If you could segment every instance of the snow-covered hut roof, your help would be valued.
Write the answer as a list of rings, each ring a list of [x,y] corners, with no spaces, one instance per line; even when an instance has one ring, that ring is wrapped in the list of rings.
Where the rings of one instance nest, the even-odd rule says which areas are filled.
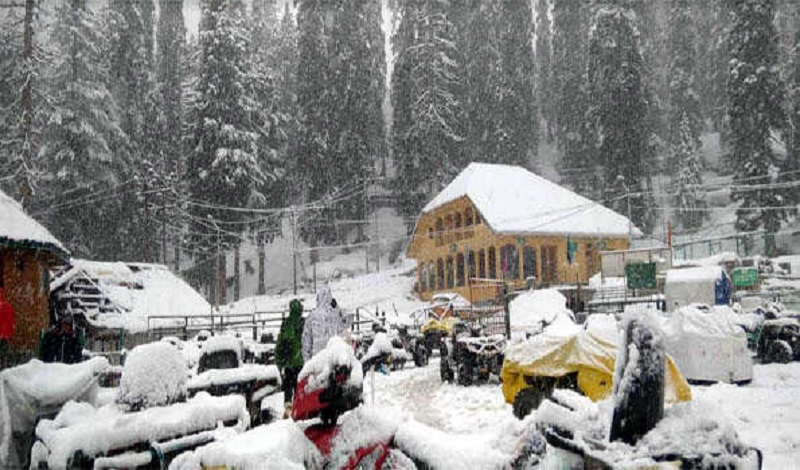
[[[497,233],[575,234],[599,236],[627,236],[629,229],[628,218],[518,166],[472,162],[455,179],[424,207],[423,214],[462,197],[468,197],[491,228]],[[633,236],[642,234],[637,228],[632,227]]]
[[[63,245],[42,225],[25,213],[21,205],[11,197],[0,191],[0,245],[19,246],[48,251],[53,253],[63,258],[67,258],[70,254]]]
[[[208,315],[212,309],[207,300],[182,279],[173,273],[165,265],[153,264],[113,262],[102,262],[78,259],[73,259],[69,267],[54,278],[50,285],[51,292],[56,292],[73,279],[80,278],[93,284],[116,308],[111,311],[84,312],[87,320],[97,327],[122,328],[130,332],[138,332],[146,330],[148,316],[168,315],[185,316]]]
[[[709,282],[713,284],[724,276],[724,270],[720,267],[708,266],[703,267],[681,268],[668,270],[666,274],[666,283],[686,283]]]

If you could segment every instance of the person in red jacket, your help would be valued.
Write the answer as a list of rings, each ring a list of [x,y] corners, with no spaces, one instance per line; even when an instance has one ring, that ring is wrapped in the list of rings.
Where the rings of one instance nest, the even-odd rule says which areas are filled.
[[[10,341],[14,334],[15,326],[15,311],[9,302],[5,300],[2,288],[0,288],[0,364],[7,353]]]

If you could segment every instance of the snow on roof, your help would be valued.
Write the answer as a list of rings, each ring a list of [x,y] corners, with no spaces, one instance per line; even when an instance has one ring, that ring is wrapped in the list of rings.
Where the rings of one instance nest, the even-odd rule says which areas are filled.
[[[199,315],[207,315],[211,309],[211,305],[187,283],[163,265],[114,262],[102,262],[86,260],[72,260],[70,269],[51,282],[50,288],[53,293],[76,276],[83,275],[93,280],[101,292],[118,308],[118,312],[87,316],[87,320],[95,326],[111,328],[123,328],[131,332],[145,331],[148,327],[147,316],[168,315],[190,316]],[[160,320],[159,326],[167,320]]]
[[[722,268],[718,267],[694,267],[690,268],[672,269],[667,271],[666,276],[666,283],[682,283],[709,282],[715,282],[724,276]]]
[[[46,228],[25,213],[20,204],[0,190],[0,244],[29,244],[55,252],[66,258],[69,254],[66,249]]]
[[[575,234],[602,236],[628,236],[629,222],[627,218],[601,205],[518,166],[480,163],[472,162],[452,182],[424,207],[423,213],[429,212],[445,204],[465,196],[473,202],[485,220],[495,232],[508,233]],[[633,226],[633,235],[641,235],[640,231]]]

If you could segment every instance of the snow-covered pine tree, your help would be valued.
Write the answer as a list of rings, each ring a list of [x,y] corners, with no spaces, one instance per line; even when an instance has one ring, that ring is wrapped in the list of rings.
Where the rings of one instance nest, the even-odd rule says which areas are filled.
[[[330,73],[327,52],[327,33],[325,18],[325,3],[320,0],[303,0],[298,3],[297,23],[298,29],[297,98],[297,106],[299,123],[296,139],[296,156],[291,179],[295,192],[295,200],[318,201],[334,186],[331,179],[333,163],[327,158],[331,115],[331,94],[328,83]]]
[[[672,0],[670,20],[669,60],[669,86],[670,96],[668,141],[670,149],[668,167],[664,169],[672,178],[672,184],[675,194],[674,201],[677,208],[676,215],[682,227],[692,229],[698,228],[703,219],[701,209],[703,205],[702,194],[699,187],[702,182],[702,163],[699,154],[700,140],[699,136],[703,125],[700,100],[696,92],[696,26],[693,20],[692,2],[688,0]]]
[[[118,158],[123,157],[128,160],[127,173],[134,191],[122,194],[122,211],[117,235],[127,241],[119,243],[123,251],[118,254],[122,259],[140,259],[150,262],[158,261],[159,244],[157,217],[165,215],[155,207],[165,205],[161,194],[155,193],[165,185],[167,173],[158,154],[157,101],[152,64],[152,0],[110,0],[106,16],[107,55],[109,63],[108,87],[115,99],[120,113],[121,127],[127,138],[129,147],[115,149]]]
[[[122,185],[127,163],[119,158],[114,150],[125,147],[125,134],[121,130],[117,106],[106,86],[107,69],[101,56],[104,40],[94,14],[86,5],[86,0],[69,0],[59,6],[50,32],[53,61],[46,74],[49,101],[39,157],[46,171],[46,191],[39,207],[48,226],[75,254],[101,259],[119,259],[119,239],[114,236],[118,224],[119,204],[117,194],[130,187]]]
[[[790,126],[791,131],[789,132],[791,145],[784,164],[778,181],[800,184],[800,148],[800,4],[796,4],[794,13],[795,29],[792,57],[793,67],[791,71],[792,102],[790,104],[791,113]],[[800,186],[790,186],[787,190],[788,204],[800,204]]]
[[[537,0],[536,9],[536,85],[536,95],[539,113],[546,125],[545,135],[549,142],[554,138],[553,129],[555,122],[553,115],[553,102],[554,94],[551,85],[551,53],[552,49],[551,38],[550,0]]]
[[[38,21],[39,5],[35,0],[25,0],[24,2],[2,5],[3,16],[0,20],[0,99],[0,173],[0,186],[28,207],[34,194],[39,176],[36,158],[41,122],[41,111],[44,100],[42,86],[38,78],[41,72],[42,54],[35,40],[35,30],[41,25]]]
[[[768,234],[777,232],[788,217],[786,192],[772,186],[780,167],[780,161],[772,147],[772,131],[779,131],[785,124],[785,117],[782,107],[783,87],[777,66],[777,37],[774,22],[775,0],[738,0],[732,3],[734,16],[729,45],[731,54],[730,73],[727,86],[730,106],[728,111],[731,131],[731,160],[734,170],[732,198],[741,203],[737,211],[736,229],[747,232],[762,229],[767,230],[766,249],[768,256],[774,252],[774,238]]]
[[[726,127],[728,100],[726,89],[730,53],[728,49],[731,20],[729,4],[728,0],[708,0],[693,3],[694,16],[698,31],[704,32],[697,35],[698,54],[697,67],[698,93],[701,100],[702,114],[709,124],[708,130],[714,132],[720,132],[723,138],[727,133]]]
[[[457,131],[463,104],[456,99],[460,79],[452,25],[446,14],[450,2],[439,0],[416,0],[399,3],[400,25],[393,41],[396,58],[392,80],[393,142],[396,177],[394,188],[401,212],[405,215],[416,214],[427,197],[445,184],[462,168],[461,147],[463,138]]]
[[[341,0],[333,7],[328,46],[328,61],[330,69],[327,86],[330,94],[331,115],[328,154],[337,164],[328,166],[332,185],[328,192],[341,193],[357,184],[361,185],[375,174],[376,164],[386,151],[385,128],[382,106],[385,77],[384,35],[381,26],[381,5],[378,1]],[[342,219],[362,219],[366,216],[363,198],[350,198],[339,202],[331,216]],[[359,239],[363,238],[363,225],[359,224]]]
[[[238,246],[243,220],[252,216],[226,207],[252,207],[263,198],[264,188],[272,175],[267,173],[261,160],[262,130],[254,119],[253,79],[247,59],[249,43],[245,4],[243,0],[203,0],[201,4],[200,43],[202,51],[200,69],[197,83],[196,112],[197,120],[192,151],[189,156],[188,167],[189,194],[192,199],[192,226],[200,257],[204,259],[216,251],[218,245],[224,248]],[[218,300],[224,301],[225,259],[222,253],[219,262],[221,273],[212,291]]]
[[[651,130],[647,123],[648,105],[643,72],[643,62],[638,42],[638,34],[635,24],[635,15],[629,9],[614,5],[600,6],[595,16],[589,39],[589,57],[587,74],[590,109],[586,115],[597,139],[592,153],[594,164],[602,167],[602,184],[598,187],[606,190],[603,199],[609,207],[624,215],[627,210],[627,200],[629,195],[633,223],[645,232],[652,230],[652,216],[653,198],[650,190],[651,186],[649,160]]]
[[[587,36],[589,8],[583,1],[555,1],[553,5],[553,25],[551,81],[554,95],[554,106],[553,113],[555,121],[554,132],[555,138],[562,155],[560,174],[562,182],[582,194],[590,195],[595,187],[595,176],[597,172],[589,158],[588,152],[592,141],[590,129],[586,126],[585,115],[587,108],[585,83]]]

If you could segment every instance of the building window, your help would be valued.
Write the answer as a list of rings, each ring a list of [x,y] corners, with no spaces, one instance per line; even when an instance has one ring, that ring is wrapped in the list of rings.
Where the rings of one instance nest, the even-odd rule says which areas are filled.
[[[452,257],[447,257],[447,267],[446,265],[447,272],[447,288],[449,289],[454,287],[454,265]]]
[[[485,250],[481,249],[478,254],[478,277],[482,279],[486,279],[486,255]]]
[[[496,262],[496,253],[494,247],[488,247],[488,277],[491,279],[497,279]]]
[[[501,266],[504,278],[511,279],[516,279],[519,277],[518,262],[518,254],[517,247],[512,244],[506,244],[501,249],[501,260],[502,266]]]
[[[466,255],[467,256],[468,274],[468,279],[474,279],[476,276],[476,264],[475,255],[474,251],[468,251]]]
[[[456,259],[456,270],[457,284],[459,287],[465,285],[465,263],[464,254],[458,252]]]
[[[429,239],[433,239],[434,237],[434,229],[433,227],[429,227],[428,232],[428,237]]]
[[[420,293],[421,292],[425,292],[427,289],[427,278],[428,280],[427,271],[427,266],[423,265],[420,271],[419,284]]]
[[[453,232],[452,234],[453,226],[453,219],[452,214],[445,215],[445,217],[446,242],[451,242],[453,238]]]
[[[541,255],[540,259],[541,263],[541,285],[548,286],[556,282],[557,272],[556,246],[541,246]]]
[[[428,269],[428,274],[429,278],[428,281],[429,289],[432,291],[436,290],[436,273],[435,266],[433,261],[432,260],[429,264]]]
[[[444,288],[444,264],[442,259],[441,258],[437,260],[437,286],[438,290],[443,290]]]
[[[526,245],[523,249],[523,264],[524,278],[526,279],[537,276],[536,265],[536,249]]]
[[[438,218],[436,222],[436,235],[438,243],[441,244],[443,240],[443,235],[444,227],[442,218]]]
[[[462,227],[462,216],[460,212],[459,212],[455,214],[454,219],[455,231],[456,239],[460,239],[463,238]]]
[[[475,214],[475,225],[477,225],[482,224],[482,220],[479,212],[476,209]]]
[[[468,227],[472,226],[474,222],[473,217],[473,213],[472,208],[467,207],[465,211],[465,226]]]

